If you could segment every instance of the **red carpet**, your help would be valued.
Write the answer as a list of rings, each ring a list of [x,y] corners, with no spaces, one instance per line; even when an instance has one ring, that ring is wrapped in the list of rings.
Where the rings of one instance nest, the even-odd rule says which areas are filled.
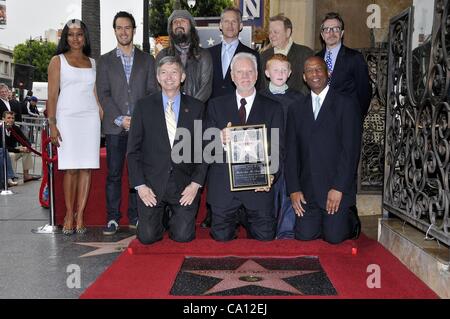
[[[92,176],[91,189],[85,211],[85,219],[84,221],[87,226],[103,226],[107,223],[106,212],[106,205],[105,188],[107,172],[106,155],[106,148],[101,148],[100,169],[92,170]],[[63,171],[55,170],[55,202],[56,220],[57,224],[62,225],[63,223],[65,212],[65,207],[63,189]],[[122,201],[121,206],[122,218],[119,223],[123,225],[128,225],[127,210],[128,204],[128,174],[125,166],[122,179]]]
[[[240,239],[225,243],[220,243],[208,238],[205,230],[200,230],[197,239],[190,243],[182,244],[176,243],[166,238],[162,241],[149,246],[143,246],[137,240],[131,243],[129,249],[122,254],[84,293],[80,298],[163,298],[186,299],[186,296],[174,296],[170,295],[171,288],[185,257],[205,256],[214,257],[232,256],[245,257],[280,257],[303,256],[318,256],[321,264],[327,275],[337,292],[337,296],[329,296],[320,298],[367,298],[371,299],[386,298],[437,298],[436,294],[412,273],[398,260],[379,244],[363,235],[356,241],[347,241],[337,246],[328,244],[322,241],[302,242],[291,240],[277,240],[270,242],[261,242],[245,239]],[[368,265],[379,265],[381,273],[381,288],[370,289],[367,285],[367,281],[372,272],[368,272]],[[292,296],[286,297],[281,298],[317,298],[317,296],[302,297]],[[229,298],[242,298],[242,296],[234,296]],[[251,299],[256,296],[243,296]],[[206,298],[202,296],[188,298]],[[225,298],[223,297],[206,297],[210,298]]]
[[[107,223],[106,210],[106,202],[105,189],[107,172],[106,155],[106,148],[101,148],[100,169],[94,170],[92,172],[92,176],[91,189],[85,211],[85,217],[84,221],[87,226],[103,226]],[[59,226],[63,224],[65,213],[65,207],[63,189],[63,171],[55,170],[55,202],[56,222]],[[121,207],[122,217],[120,221],[120,225],[128,225],[127,211],[128,205],[128,173],[126,167],[125,167],[122,178],[122,198]],[[206,193],[204,191],[202,198],[202,202],[198,217],[200,218],[204,216],[205,212]]]

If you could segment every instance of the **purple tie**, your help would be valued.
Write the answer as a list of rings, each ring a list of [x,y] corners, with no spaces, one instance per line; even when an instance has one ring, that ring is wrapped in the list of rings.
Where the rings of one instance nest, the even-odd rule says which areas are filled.
[[[247,103],[244,97],[240,101],[239,115],[242,126],[243,125],[246,123],[246,111],[245,106]]]

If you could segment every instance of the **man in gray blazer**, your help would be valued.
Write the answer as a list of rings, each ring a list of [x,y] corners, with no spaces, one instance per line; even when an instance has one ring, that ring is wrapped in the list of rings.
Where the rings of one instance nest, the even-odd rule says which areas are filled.
[[[133,46],[133,38],[136,28],[134,17],[129,13],[121,11],[116,14],[113,21],[113,26],[117,42],[117,48],[101,56],[98,61],[96,85],[98,97],[104,111],[102,126],[106,139],[107,161],[108,174],[106,184],[107,225],[103,231],[103,235],[112,235],[116,233],[121,215],[120,209],[122,182],[122,173],[126,156],[128,133],[134,107],[138,100],[157,91],[154,58]],[[130,189],[128,201],[128,216],[130,228],[135,229],[138,218],[136,198],[136,193],[134,189]]]

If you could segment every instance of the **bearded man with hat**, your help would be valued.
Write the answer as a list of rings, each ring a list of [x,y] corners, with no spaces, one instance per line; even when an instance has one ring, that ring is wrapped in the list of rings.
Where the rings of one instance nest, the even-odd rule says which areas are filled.
[[[212,91],[212,83],[213,73],[212,60],[209,51],[199,46],[200,43],[195,21],[190,13],[186,10],[174,10],[168,20],[168,32],[170,40],[169,47],[160,51],[156,58],[157,64],[164,56],[178,56],[182,62],[183,66],[185,70],[186,78],[181,89],[184,94],[191,96],[205,102],[209,99]]]

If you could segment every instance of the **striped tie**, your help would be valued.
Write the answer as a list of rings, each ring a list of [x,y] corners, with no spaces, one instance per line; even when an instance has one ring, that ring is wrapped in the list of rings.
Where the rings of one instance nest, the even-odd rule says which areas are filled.
[[[332,53],[331,51],[327,51],[326,57],[325,61],[329,71],[330,75],[328,80],[328,84],[332,83],[331,82],[331,79],[333,70],[332,57]]]
[[[175,103],[171,100],[168,100],[166,109],[165,114],[166,123],[167,127],[168,135],[170,143],[170,146],[173,147],[176,131],[177,126],[175,118],[175,114],[173,110],[173,103]]]

